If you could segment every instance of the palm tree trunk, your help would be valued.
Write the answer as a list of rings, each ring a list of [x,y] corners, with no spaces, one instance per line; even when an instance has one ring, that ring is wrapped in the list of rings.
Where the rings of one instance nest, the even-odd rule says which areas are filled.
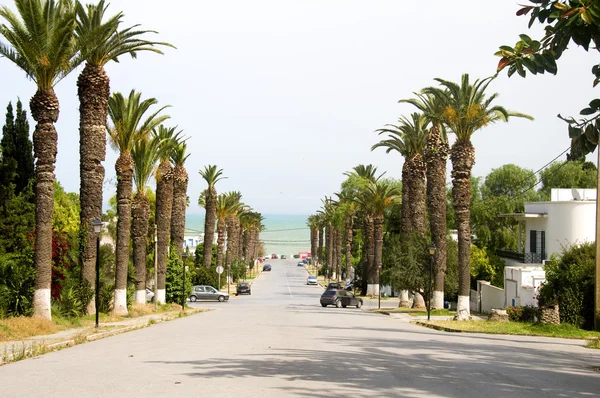
[[[365,246],[367,262],[367,266],[364,273],[367,279],[367,295],[376,295],[378,282],[377,277],[377,271],[375,261],[375,249],[374,226],[374,220],[373,215],[367,214],[365,217]]]
[[[156,206],[155,216],[158,230],[157,253],[158,264],[157,273],[158,303],[166,303],[166,272],[168,256],[170,233],[172,208],[173,204],[173,172],[169,160],[161,162],[158,168],[157,173]]]
[[[346,220],[345,226],[346,230],[345,250],[346,258],[346,266],[347,278],[353,280],[355,273],[354,268],[352,264],[352,252],[353,230],[353,217],[349,216]]]
[[[432,242],[436,247],[436,251],[433,259],[434,267],[434,290],[431,305],[433,309],[439,309],[444,308],[444,285],[446,270],[447,244],[446,197],[446,168],[448,153],[449,152],[448,143],[443,140],[438,127],[434,125],[429,132],[425,153],[425,157],[427,168],[427,201],[429,216],[429,220]]]
[[[33,300],[34,316],[51,319],[50,299],[51,295],[52,249],[52,220],[54,205],[54,185],[55,178],[54,171],[57,149],[57,133],[53,124],[58,120],[59,112],[59,103],[53,89],[48,90],[38,90],[29,102],[32,116],[37,123],[33,136],[34,155],[37,159],[35,173],[36,177],[35,184],[35,221],[36,225],[34,262],[36,271],[34,296]]]
[[[91,287],[95,289],[96,236],[93,226],[93,220],[101,220],[102,212],[103,185],[105,170],[102,164],[106,156],[106,129],[108,110],[108,100],[110,95],[109,78],[102,66],[94,66],[87,63],[79,76],[77,82],[80,105],[80,221],[79,263],[82,278],[88,281]],[[95,313],[95,302],[92,298],[87,307],[87,312],[91,314]]]
[[[332,226],[329,222],[325,227],[326,231],[326,256],[327,274],[328,278],[332,276],[333,256],[333,230]]]
[[[336,227],[335,241],[336,263],[337,275],[337,279],[338,281],[342,281],[342,245],[342,230],[337,228]]]
[[[239,218],[237,218],[236,221],[236,226],[238,234],[237,235],[237,244],[236,257],[240,259],[242,259],[244,254],[243,255],[244,249],[244,229]]]
[[[314,227],[312,228],[311,229],[311,261],[313,265],[317,263],[318,255],[317,250],[318,252],[318,235],[319,231],[318,228]]]
[[[115,167],[118,181],[117,184],[117,215],[118,213],[117,228],[115,283],[113,313],[116,315],[125,315],[128,313],[127,306],[127,277],[130,247],[131,221],[132,182],[134,163],[130,153],[124,153],[118,157]]]
[[[146,269],[147,247],[147,239],[149,226],[150,206],[149,200],[144,193],[139,192],[134,195],[132,206],[132,212],[133,216],[132,227],[133,255],[133,262],[135,270],[135,304],[146,304]]]
[[[374,247],[374,275],[376,287],[376,294],[380,294],[380,284],[379,275],[381,271],[382,263],[383,250],[384,232],[384,214],[376,214],[373,220],[374,224],[374,238],[375,242]]]
[[[409,165],[408,160],[405,160],[402,169],[402,192],[401,215],[401,224],[400,228],[402,234],[406,234],[410,232],[412,227],[411,212],[411,205],[410,180]]]
[[[317,257],[317,261],[320,266],[322,262],[323,253],[324,241],[324,229],[323,227],[319,227],[318,240]]]
[[[468,320],[470,316],[470,251],[471,241],[470,218],[471,187],[470,180],[472,170],[475,160],[475,151],[471,141],[456,141],[452,147],[450,155],[453,167],[452,172],[453,185],[452,194],[458,232],[458,274],[459,279],[457,313],[456,318],[460,320]]]
[[[421,236],[425,236],[426,232],[426,200],[425,181],[426,167],[421,154],[417,154],[407,161],[409,178],[407,182],[410,184],[409,190],[410,196],[409,201],[409,207],[411,226],[411,232],[417,233]]]
[[[220,217],[217,222],[217,244],[216,265],[217,267],[222,266],[223,260],[223,251],[225,243],[226,227],[226,221]],[[219,288],[220,290],[220,285]]]
[[[214,239],[216,215],[216,191],[213,186],[208,189],[206,197],[205,219],[204,238],[203,264],[205,268],[210,268],[212,261],[212,247]]]
[[[227,241],[226,254],[225,263],[228,268],[231,264],[233,259],[233,252],[235,249],[235,227],[234,223],[233,216],[229,216],[226,221],[226,227]]]
[[[184,248],[183,244],[185,233],[185,227],[187,200],[188,174],[184,167],[178,165],[173,171],[173,201],[171,219],[171,242],[178,252],[179,257],[181,260]]]

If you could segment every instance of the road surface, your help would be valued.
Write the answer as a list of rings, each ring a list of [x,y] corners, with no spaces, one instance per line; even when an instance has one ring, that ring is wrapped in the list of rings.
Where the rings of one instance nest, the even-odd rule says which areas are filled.
[[[600,392],[600,372],[593,369],[600,366],[600,351],[582,348],[580,341],[543,338],[469,334],[451,334],[427,329],[396,319],[352,308],[322,308],[318,301],[322,289],[318,286],[306,286],[306,269],[296,265],[297,259],[269,260],[274,270],[262,273],[252,287],[252,295],[235,298],[225,303],[193,303],[198,307],[209,307],[215,310],[89,343],[0,367],[0,397],[193,397],[336,397],[558,397],[597,396]]]

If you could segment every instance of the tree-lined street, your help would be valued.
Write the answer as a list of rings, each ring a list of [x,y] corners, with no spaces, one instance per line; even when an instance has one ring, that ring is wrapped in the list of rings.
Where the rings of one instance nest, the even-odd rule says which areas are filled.
[[[544,397],[596,395],[600,384],[600,373],[592,368],[600,366],[600,354],[595,350],[584,349],[581,341],[534,337],[444,333],[420,327],[398,319],[351,308],[322,308],[318,301],[322,287],[306,285],[307,271],[291,260],[270,260],[274,270],[262,273],[252,286],[252,295],[233,298],[227,303],[193,303],[194,307],[210,308],[214,310],[4,366],[0,369],[3,397],[22,397],[43,395],[51,397],[100,396],[175,396],[192,395],[230,397],[342,396],[477,397]]]

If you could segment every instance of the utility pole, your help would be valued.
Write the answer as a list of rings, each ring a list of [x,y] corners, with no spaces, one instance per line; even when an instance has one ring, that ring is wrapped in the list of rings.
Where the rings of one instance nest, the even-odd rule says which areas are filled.
[[[594,319],[595,330],[600,332],[600,194],[600,171],[597,171],[596,213],[596,223],[595,256],[595,296]],[[598,153],[597,168],[600,167],[600,145],[596,149]]]
[[[158,309],[158,294],[157,273],[158,260],[157,257],[157,226],[158,225],[154,224],[154,297],[155,311],[159,310]]]

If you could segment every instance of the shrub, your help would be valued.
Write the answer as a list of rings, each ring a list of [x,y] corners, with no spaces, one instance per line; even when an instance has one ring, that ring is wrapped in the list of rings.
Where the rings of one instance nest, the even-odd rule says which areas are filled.
[[[561,322],[569,323],[582,328],[589,329],[593,328],[594,304],[595,247],[594,243],[585,243],[565,250],[561,256],[556,256],[545,265],[546,281],[540,289],[539,295],[540,305],[549,305],[558,302]]]
[[[517,322],[535,322],[538,318],[538,309],[531,305],[525,306],[511,306],[505,307],[510,320]]]
[[[167,303],[182,303],[183,270],[183,264],[179,257],[177,250],[171,247],[167,268],[165,286],[166,284],[166,296],[165,298]],[[186,298],[192,288],[192,277],[187,275],[186,274],[185,287],[185,292]]]
[[[69,279],[65,287],[61,291],[59,299],[53,299],[52,311],[58,315],[67,318],[79,317],[87,313],[87,304],[91,301],[94,296],[94,292],[87,280],[77,281],[74,279]]]
[[[32,252],[28,254],[8,254],[0,255],[0,317],[24,315],[32,315],[32,302],[34,290],[35,269],[33,265]]]
[[[215,267],[206,268],[201,266],[196,269],[192,276],[192,281],[194,285],[209,285],[220,289],[219,282],[219,276],[216,271]],[[223,280],[226,278],[220,278]]]

